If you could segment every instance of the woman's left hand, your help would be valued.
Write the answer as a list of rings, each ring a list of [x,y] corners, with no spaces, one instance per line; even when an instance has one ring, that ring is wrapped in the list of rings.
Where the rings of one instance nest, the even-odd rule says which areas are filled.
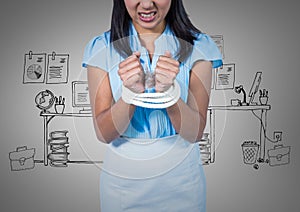
[[[156,92],[163,92],[169,89],[173,84],[176,77],[179,72],[179,67],[180,63],[177,60],[173,59],[171,53],[167,50],[164,55],[160,56],[157,62],[155,72],[155,88]]]

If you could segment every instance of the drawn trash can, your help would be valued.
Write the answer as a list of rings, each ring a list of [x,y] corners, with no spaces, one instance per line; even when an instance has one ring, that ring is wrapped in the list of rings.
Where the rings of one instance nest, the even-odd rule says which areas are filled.
[[[273,149],[269,149],[268,151],[269,161],[269,165],[272,166],[277,166],[282,165],[289,164],[290,160],[290,146],[283,147],[285,146],[282,145],[275,145]]]
[[[242,146],[243,158],[245,164],[254,164],[256,161],[258,154],[259,146],[256,141],[244,141],[241,146]]]
[[[35,148],[27,149],[27,146],[23,146],[21,147],[17,147],[16,150],[17,151],[11,152],[9,154],[11,169],[12,171],[16,171],[29,169],[33,169],[35,164],[34,162]]]

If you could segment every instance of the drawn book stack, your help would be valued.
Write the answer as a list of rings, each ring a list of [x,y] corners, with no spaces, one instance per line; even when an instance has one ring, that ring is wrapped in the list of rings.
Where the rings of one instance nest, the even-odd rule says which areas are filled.
[[[50,137],[48,141],[48,143],[50,147],[50,152],[48,155],[49,162],[51,166],[58,167],[67,167],[68,157],[69,154],[67,150],[69,146],[68,138],[67,135],[68,131],[54,131],[50,133]]]
[[[201,158],[203,165],[205,165],[209,164],[211,156],[211,145],[209,137],[209,134],[208,133],[204,133],[201,139],[198,141],[200,149],[201,157]]]

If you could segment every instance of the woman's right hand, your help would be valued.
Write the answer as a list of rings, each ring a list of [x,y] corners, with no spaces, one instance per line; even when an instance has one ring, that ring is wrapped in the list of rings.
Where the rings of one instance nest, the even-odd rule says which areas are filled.
[[[127,88],[136,93],[140,93],[144,92],[145,88],[144,82],[145,80],[145,76],[143,68],[140,62],[140,52],[134,52],[133,54],[119,64],[119,68],[118,73],[120,77],[123,82],[123,85]]]

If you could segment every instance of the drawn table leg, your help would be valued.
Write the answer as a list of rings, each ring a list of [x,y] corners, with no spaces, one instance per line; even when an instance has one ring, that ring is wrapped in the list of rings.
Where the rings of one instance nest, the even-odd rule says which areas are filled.
[[[260,133],[260,137],[259,144],[260,142],[259,151],[259,157],[258,162],[262,163],[263,162],[265,161],[265,152],[266,138],[265,133],[266,135],[267,123],[267,110],[263,109],[261,111],[261,120]]]
[[[45,116],[43,117],[44,121],[44,165],[47,166],[48,164],[48,142],[47,144],[48,140],[48,120],[47,116]]]
[[[210,152],[211,150],[210,155],[210,162],[213,163],[215,162],[215,138],[216,140],[215,135],[215,110],[211,109],[210,110],[210,140],[211,138],[210,145],[211,145]]]

